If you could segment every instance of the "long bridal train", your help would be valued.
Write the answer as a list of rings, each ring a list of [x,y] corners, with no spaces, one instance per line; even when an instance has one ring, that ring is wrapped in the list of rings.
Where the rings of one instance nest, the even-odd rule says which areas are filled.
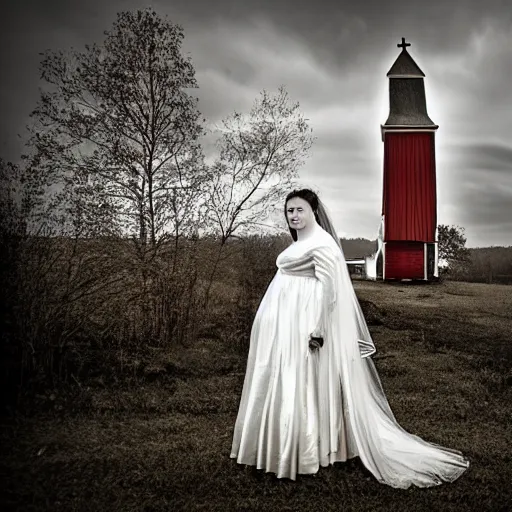
[[[292,244],[276,258],[278,269],[261,302],[253,323],[246,373],[233,439],[231,455],[238,463],[252,465],[294,480],[297,474],[315,474],[320,467],[357,456],[378,481],[396,488],[427,487],[454,481],[469,467],[469,461],[458,451],[430,443],[404,430],[397,422],[391,410],[372,359],[375,347],[354,291],[342,251],[330,234],[317,225],[313,237]],[[309,335],[319,325],[323,326],[324,346],[315,352],[308,347]]]

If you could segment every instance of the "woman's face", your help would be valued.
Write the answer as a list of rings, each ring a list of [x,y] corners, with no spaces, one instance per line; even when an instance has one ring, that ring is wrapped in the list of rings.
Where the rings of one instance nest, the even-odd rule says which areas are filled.
[[[305,200],[298,197],[294,197],[287,202],[286,213],[289,226],[297,230],[304,229],[307,225],[311,223],[313,218],[314,218],[312,209],[309,203]]]

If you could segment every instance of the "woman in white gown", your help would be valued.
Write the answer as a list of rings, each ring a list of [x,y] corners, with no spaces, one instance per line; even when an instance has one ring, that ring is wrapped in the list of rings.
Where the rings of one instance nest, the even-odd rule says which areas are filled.
[[[241,464],[252,465],[295,481],[297,474],[315,474],[320,467],[359,456],[364,465],[380,482],[397,488],[426,487],[456,480],[469,466],[468,460],[458,451],[427,442],[405,431],[396,421],[390,408],[371,357],[376,351],[354,291],[339,240],[323,205],[314,192],[305,189],[290,193],[285,202],[285,213],[294,242],[279,255],[276,262],[278,269],[261,302],[252,326],[246,373],[232,444],[231,457]]]

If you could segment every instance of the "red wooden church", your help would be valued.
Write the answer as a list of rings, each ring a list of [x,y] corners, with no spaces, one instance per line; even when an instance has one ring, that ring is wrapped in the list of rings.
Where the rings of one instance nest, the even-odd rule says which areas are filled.
[[[407,51],[408,44],[402,37],[402,43],[397,46],[403,49],[388,73],[390,106],[389,117],[381,129],[384,146],[384,163],[382,221],[379,252],[376,261],[376,277],[385,280],[431,280],[437,277],[438,262],[436,237],[437,215],[435,150],[435,134],[438,127],[427,114],[424,81],[424,74]]]

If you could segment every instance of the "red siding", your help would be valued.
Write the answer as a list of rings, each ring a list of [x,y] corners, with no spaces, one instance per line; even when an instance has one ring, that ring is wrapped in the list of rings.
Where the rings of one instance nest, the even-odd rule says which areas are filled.
[[[384,143],[384,166],[383,211],[385,219],[384,241],[413,241],[434,242],[437,221],[436,206],[436,179],[434,133],[386,133]]]
[[[385,279],[424,279],[424,244],[416,242],[401,242],[391,243],[389,242],[385,244]]]

